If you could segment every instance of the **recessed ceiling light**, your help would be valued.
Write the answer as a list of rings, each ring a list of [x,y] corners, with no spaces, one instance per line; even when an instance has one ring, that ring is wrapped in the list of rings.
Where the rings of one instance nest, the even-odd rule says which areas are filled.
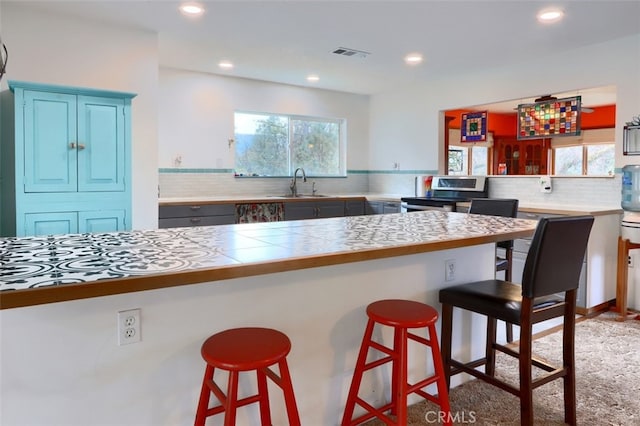
[[[564,12],[560,9],[544,9],[537,14],[537,18],[539,22],[544,23],[552,23],[560,21],[564,17]]]
[[[307,81],[312,82],[318,82],[320,78],[319,77],[318,75],[312,74],[308,76],[307,77]]]
[[[189,2],[190,3],[185,3],[181,4],[179,8],[181,12],[185,15],[190,16],[199,16],[203,14],[205,10],[203,6],[199,3]]]
[[[407,55],[406,55],[404,59],[405,63],[409,65],[415,65],[419,64],[423,62],[423,55],[419,53],[411,53]]]
[[[218,66],[223,69],[231,69],[234,67],[233,63],[227,60],[223,60],[218,63]]]

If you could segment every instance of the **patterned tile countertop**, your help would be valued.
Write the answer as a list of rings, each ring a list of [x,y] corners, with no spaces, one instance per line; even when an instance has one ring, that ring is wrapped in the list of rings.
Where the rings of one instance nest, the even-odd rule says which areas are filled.
[[[176,275],[186,272],[206,272],[197,279],[173,284],[158,285],[154,288],[226,278],[215,277],[221,269],[254,266],[253,271],[244,276],[273,272],[278,263],[289,262],[286,270],[438,250],[531,235],[536,225],[536,221],[433,211],[422,212],[294,221],[107,233],[55,235],[38,237],[0,238],[0,298],[7,300],[14,294],[29,289],[61,289],[71,284],[94,285],[112,280],[171,274]],[[110,289],[106,294],[133,291],[129,286],[122,286],[122,291]],[[255,264],[264,265],[265,272],[256,271]],[[235,270],[234,277],[243,276],[243,272]],[[316,264],[304,264],[304,260],[312,259]],[[332,260],[323,262],[318,261],[329,256]],[[362,258],[352,257],[358,253]]]

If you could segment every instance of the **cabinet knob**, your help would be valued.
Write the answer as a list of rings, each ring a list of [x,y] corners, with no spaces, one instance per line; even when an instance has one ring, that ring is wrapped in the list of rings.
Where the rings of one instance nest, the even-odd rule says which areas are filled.
[[[76,149],[76,144],[75,142],[71,142],[70,144],[70,148],[72,149]]]
[[[197,223],[201,222],[201,218],[191,218],[190,221],[192,223]]]
[[[78,149],[81,150],[85,149],[85,145],[83,144],[78,144]]]
[[[197,211],[201,209],[201,206],[190,206],[190,210],[195,211]]]

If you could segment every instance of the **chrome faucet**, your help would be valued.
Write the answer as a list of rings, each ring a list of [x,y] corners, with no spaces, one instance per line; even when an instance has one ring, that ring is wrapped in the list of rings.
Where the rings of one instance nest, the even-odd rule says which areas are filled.
[[[307,181],[306,174],[303,168],[297,168],[294,173],[293,178],[291,181],[290,185],[291,193],[293,197],[297,197],[297,178],[298,170],[302,172],[303,181],[305,182]]]

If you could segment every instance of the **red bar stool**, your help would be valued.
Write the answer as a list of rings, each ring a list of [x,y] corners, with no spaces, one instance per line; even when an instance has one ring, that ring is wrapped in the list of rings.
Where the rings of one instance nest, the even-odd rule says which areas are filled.
[[[440,353],[435,325],[439,315],[433,307],[419,302],[404,300],[381,300],[369,304],[366,311],[369,318],[358,357],[341,426],[356,425],[376,417],[388,424],[407,425],[407,395],[415,393],[440,406],[440,410],[444,415],[445,424],[452,425],[450,407],[442,360]],[[391,401],[378,409],[357,396],[364,372],[392,361]],[[412,385],[407,382],[407,352],[409,339],[415,341],[431,348],[435,374]],[[394,328],[394,345],[392,349],[372,340],[373,331],[376,323]],[[367,363],[367,357],[370,347],[389,355],[380,359]],[[427,339],[409,332],[408,329],[425,327],[429,330]],[[437,383],[438,395],[432,395],[422,390],[425,386]],[[368,412],[354,419],[352,418],[356,403]],[[390,410],[390,414],[397,416],[395,421],[384,413]]]
[[[205,424],[206,417],[221,413],[225,413],[224,426],[236,425],[236,408],[258,402],[260,409],[261,424],[271,426],[271,420],[267,383],[267,376],[282,389],[290,425],[300,426],[300,421],[286,358],[291,348],[291,342],[286,335],[276,330],[264,328],[238,328],[220,332],[208,338],[201,347],[201,354],[207,364],[205,372],[195,420],[196,426]],[[256,370],[258,394],[238,400],[238,381],[240,372]],[[226,395],[214,381],[214,372],[216,368],[228,371],[228,382]],[[212,392],[221,404],[209,409],[209,401]],[[269,367],[278,364],[280,376],[276,375]]]

